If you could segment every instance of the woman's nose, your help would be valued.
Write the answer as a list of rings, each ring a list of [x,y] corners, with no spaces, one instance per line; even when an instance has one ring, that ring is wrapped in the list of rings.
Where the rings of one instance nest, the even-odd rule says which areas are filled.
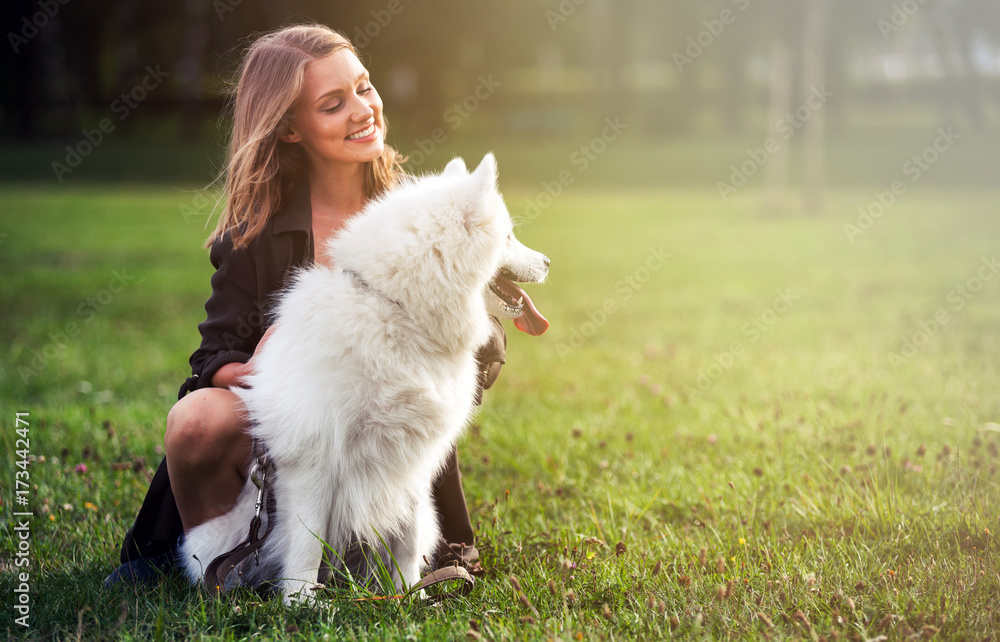
[[[359,122],[362,122],[372,117],[374,113],[374,109],[371,103],[367,100],[365,96],[357,96],[354,105],[353,118]]]

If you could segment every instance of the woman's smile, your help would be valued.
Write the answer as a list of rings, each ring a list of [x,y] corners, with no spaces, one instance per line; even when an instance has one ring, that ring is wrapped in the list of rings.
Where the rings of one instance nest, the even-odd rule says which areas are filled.
[[[348,136],[347,140],[354,142],[367,142],[375,139],[377,132],[377,127],[373,119],[365,128],[354,133]]]

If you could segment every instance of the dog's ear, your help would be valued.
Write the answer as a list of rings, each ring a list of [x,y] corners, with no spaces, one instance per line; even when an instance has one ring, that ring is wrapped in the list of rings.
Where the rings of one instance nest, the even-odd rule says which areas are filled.
[[[467,183],[471,198],[465,214],[465,221],[466,227],[469,231],[493,220],[496,214],[494,205],[499,196],[497,189],[497,168],[496,161],[492,153],[488,153],[473,173],[469,174]]]
[[[455,157],[446,165],[442,173],[443,175],[448,176],[452,175],[463,176],[469,174],[463,159],[460,157]]]
[[[496,161],[494,156],[491,152],[486,154],[480,164],[472,174],[477,186],[484,189],[495,189],[497,181],[498,173]]]

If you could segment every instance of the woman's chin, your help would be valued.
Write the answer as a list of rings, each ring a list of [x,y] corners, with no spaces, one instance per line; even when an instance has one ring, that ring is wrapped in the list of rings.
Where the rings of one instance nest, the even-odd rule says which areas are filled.
[[[384,143],[380,140],[361,146],[357,149],[353,150],[353,155],[358,162],[368,162],[376,160],[383,154],[384,148]]]

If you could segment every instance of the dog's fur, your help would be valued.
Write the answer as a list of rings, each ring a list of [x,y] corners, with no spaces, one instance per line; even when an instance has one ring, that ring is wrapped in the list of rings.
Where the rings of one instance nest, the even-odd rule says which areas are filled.
[[[261,553],[261,563],[241,580],[252,585],[275,579],[286,600],[311,597],[314,584],[324,579],[324,541],[342,556],[358,540],[371,543],[391,570],[395,590],[417,581],[424,556],[432,557],[440,532],[431,497],[431,484],[473,410],[476,381],[475,350],[490,337],[487,309],[511,316],[487,285],[500,268],[523,281],[541,281],[547,273],[548,259],[515,241],[509,215],[498,191],[495,159],[489,153],[471,174],[460,159],[453,160],[442,173],[407,180],[359,213],[326,247],[335,269],[318,265],[299,271],[277,305],[276,329],[255,358],[249,389],[235,389],[247,407],[252,434],[265,443],[276,468],[270,484],[278,506],[274,529]],[[183,562],[190,580],[198,582],[211,559],[235,547],[244,538],[254,510],[256,488],[248,481],[232,511],[190,530],[182,546]],[[348,572],[373,576],[371,558]],[[326,556],[334,569],[343,568],[343,562]],[[398,563],[401,579],[387,553]]]

